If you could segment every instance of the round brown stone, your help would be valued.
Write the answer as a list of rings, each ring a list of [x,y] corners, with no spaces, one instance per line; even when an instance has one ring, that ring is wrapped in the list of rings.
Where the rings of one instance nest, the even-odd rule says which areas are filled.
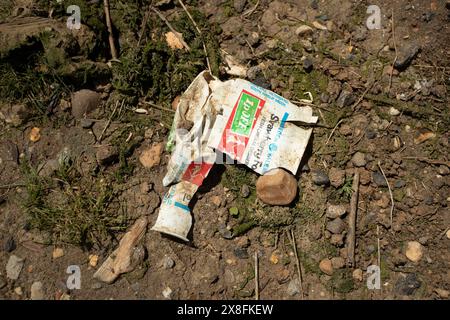
[[[287,205],[291,203],[295,198],[297,194],[297,181],[294,176],[290,173],[282,169],[274,169],[259,177],[256,183],[256,189],[258,198],[262,201],[267,204],[274,205]]]

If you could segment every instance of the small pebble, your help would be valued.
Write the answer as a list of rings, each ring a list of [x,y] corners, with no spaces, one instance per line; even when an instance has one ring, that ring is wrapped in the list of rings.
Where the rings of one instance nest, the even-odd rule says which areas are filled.
[[[370,140],[375,139],[377,137],[377,133],[375,131],[371,130],[367,130],[366,133],[366,137]]]
[[[423,256],[423,247],[419,242],[415,241],[411,241],[407,243],[405,254],[408,259],[413,262],[419,262]]]
[[[446,175],[450,174],[450,170],[447,166],[441,165],[438,169],[438,173],[443,176],[447,176]]]
[[[23,291],[21,287],[16,287],[14,290],[15,293],[20,296],[23,294]]]
[[[166,287],[163,291],[162,293],[163,297],[167,299],[171,299],[171,296],[173,292],[171,288],[170,287]]]
[[[342,170],[334,167],[330,169],[329,174],[330,183],[333,187],[338,188],[344,184],[345,180],[346,173],[345,170]]]
[[[365,156],[365,154],[360,152],[356,152],[353,156],[352,158],[352,162],[354,166],[359,167],[364,167],[367,163]]]
[[[438,288],[436,288],[435,291],[439,296],[442,299],[448,299],[450,295],[450,291]]]
[[[227,228],[224,224],[220,224],[218,227],[218,231],[219,233],[223,238],[228,239],[228,240],[233,238],[232,232],[228,229]]]
[[[8,278],[14,280],[18,279],[23,267],[24,263],[24,259],[14,255],[11,255],[6,266],[7,279]]]
[[[337,218],[333,220],[328,222],[326,226],[326,229],[332,233],[335,234],[340,234],[345,230],[346,226],[345,222],[341,219],[339,218]]]
[[[215,206],[219,208],[221,206],[222,202],[222,198],[216,195],[211,197],[211,201]]]
[[[31,296],[31,300],[43,300],[44,298],[44,294],[43,287],[42,283],[38,281],[39,282],[34,282],[31,286],[30,294]]]
[[[330,259],[322,259],[324,260],[320,261],[319,266],[320,270],[324,273],[328,275],[332,275],[333,273],[333,268],[332,263]]]
[[[363,280],[363,271],[360,269],[355,269],[352,275],[354,280],[355,279],[357,281],[362,282]]]
[[[389,114],[392,116],[398,116],[400,113],[401,112],[397,109],[393,107],[392,106],[389,110]]]
[[[342,234],[333,234],[332,236],[331,234],[330,243],[333,245],[341,247],[344,243],[344,235]]]
[[[94,268],[97,266],[99,257],[97,256],[99,255],[89,255],[89,265]]]
[[[240,192],[242,197],[247,198],[250,194],[250,189],[248,185],[245,184],[241,186]]]
[[[417,277],[418,276],[414,273],[410,273],[409,275],[403,276],[396,282],[395,289],[396,292],[401,295],[405,295],[409,296],[413,294],[421,285],[421,283]]]
[[[298,279],[294,279],[289,282],[287,289],[287,291],[286,291],[289,296],[294,296],[300,293],[300,284]]]
[[[310,73],[313,69],[313,63],[311,59],[310,58],[306,58],[303,62],[303,70],[304,68],[305,72]]]
[[[327,208],[326,215],[328,218],[333,219],[343,216],[346,212],[346,206],[344,205],[338,205],[328,204]]]
[[[98,282],[94,282],[91,287],[92,289],[97,290],[101,289],[103,287],[102,283]]]
[[[333,269],[340,269],[344,267],[345,265],[345,260],[341,257],[333,257],[331,260],[332,265]]]
[[[62,248],[55,248],[52,253],[52,255],[53,259],[57,259],[64,256],[64,252]]]
[[[169,256],[165,256],[162,261],[162,265],[164,269],[169,270],[167,269],[172,269],[175,265],[175,261],[170,257]]]
[[[386,179],[385,181],[383,174],[378,171],[374,171],[372,175],[372,180],[377,186],[382,187],[387,187]]]
[[[397,188],[401,188],[405,186],[406,184],[407,183],[403,180],[398,180],[394,183],[394,187]]]
[[[84,129],[88,129],[92,128],[93,124],[94,126],[94,121],[89,119],[81,119],[80,122],[81,127]]]
[[[246,248],[237,248],[233,250],[235,256],[240,259],[248,259],[249,257],[249,255]]]

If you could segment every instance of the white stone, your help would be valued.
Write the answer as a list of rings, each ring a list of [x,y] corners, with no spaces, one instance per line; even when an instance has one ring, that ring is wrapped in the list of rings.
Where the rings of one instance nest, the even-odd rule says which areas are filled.
[[[296,29],[295,33],[300,36],[307,35],[309,35],[313,33],[313,29],[310,27],[306,25],[302,25]]]
[[[397,109],[393,107],[392,106],[389,110],[389,114],[392,116],[398,116],[400,113],[401,112]]]
[[[170,287],[166,287],[163,291],[162,293],[163,297],[167,299],[171,299],[172,292],[173,292],[171,288]]]

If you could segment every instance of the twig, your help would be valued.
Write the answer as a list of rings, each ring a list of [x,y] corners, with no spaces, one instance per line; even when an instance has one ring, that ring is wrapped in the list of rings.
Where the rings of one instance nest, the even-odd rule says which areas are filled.
[[[191,50],[189,46],[184,40],[180,34],[180,33],[176,31],[170,23],[159,10],[152,6],[150,6],[151,10],[153,10],[159,17],[167,26],[178,39],[183,46],[184,46],[187,51],[189,51]]]
[[[118,60],[118,55],[117,50],[115,46],[115,40],[113,34],[111,19],[110,15],[109,0],[104,0],[104,9],[107,27],[109,35],[109,42],[111,54],[113,60]]]
[[[381,165],[380,161],[378,161],[378,166],[387,184],[391,200],[390,218],[390,225],[392,230],[393,220],[394,202],[394,200],[392,192],[390,185],[382,168]]]
[[[353,188],[353,192],[350,205],[350,211],[348,223],[349,224],[348,237],[347,236],[348,242],[348,253],[347,262],[349,266],[353,267],[355,263],[355,254],[356,232],[356,219],[358,207],[359,189],[359,184],[360,176],[358,170],[354,176],[352,190]]]
[[[381,262],[380,245],[379,229],[379,225],[377,225],[377,260],[378,266],[380,269],[381,272]]]
[[[252,47],[250,43],[247,39],[245,40],[252,53],[253,57],[255,55],[255,51],[253,47]]]
[[[330,135],[327,140],[325,144],[326,145],[328,144],[335,131],[339,125],[344,119],[340,119],[342,120],[339,120],[337,124],[335,126],[330,134]]]
[[[447,227],[441,234],[439,237],[439,238],[443,238],[446,234],[450,228],[450,227]]]
[[[292,229],[291,230],[291,237],[292,243],[294,250],[294,255],[295,253],[297,271],[300,284],[301,294],[302,299],[304,299],[304,295],[303,282],[300,264],[300,261],[298,255],[296,242],[294,233]]]
[[[388,93],[391,89],[392,83],[392,79],[394,67],[396,62],[398,58],[398,52],[396,42],[395,32],[395,28],[394,11],[392,7],[391,11],[392,17],[392,27],[393,41],[395,52],[395,56],[390,72],[389,84]]]
[[[169,112],[174,113],[175,113],[175,111],[171,109],[166,108],[152,103],[147,101],[144,101],[142,102],[151,106],[160,110]]]
[[[212,75],[212,71],[208,54],[206,47],[206,46],[203,39],[203,35],[200,29],[197,24],[193,18],[185,5],[182,0],[178,0],[183,9],[186,13],[193,24],[199,35],[201,39],[203,47],[203,50],[205,55],[208,68],[209,71]]]
[[[255,6],[251,9],[250,9],[242,14],[242,17],[244,17],[252,14],[258,7],[260,3],[260,0],[258,0]]]
[[[139,36],[138,42],[136,48],[137,49],[139,49],[142,38],[146,30],[147,25],[150,14],[149,10],[147,10],[142,23],[141,28],[141,32]],[[150,7],[149,8],[150,10]]]
[[[255,263],[255,300],[259,300],[259,276],[258,259],[258,254],[256,251],[254,255]]]
[[[373,82],[370,86],[369,84],[366,89],[356,102],[352,105],[351,109],[354,111],[355,109],[364,98],[365,96],[372,87],[373,86]]]
[[[27,185],[20,183],[15,183],[17,184],[1,185],[0,184],[0,189],[8,189],[16,187],[23,187]]]
[[[119,102],[116,102],[116,105],[103,130],[101,133],[101,134],[97,141],[98,142],[100,143],[102,141],[103,137],[104,134],[111,123],[113,117],[119,105]],[[122,104],[123,106],[124,101],[123,99]]]

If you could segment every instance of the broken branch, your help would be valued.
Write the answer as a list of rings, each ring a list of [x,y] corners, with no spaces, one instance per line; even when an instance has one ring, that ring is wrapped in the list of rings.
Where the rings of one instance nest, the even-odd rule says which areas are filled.
[[[205,54],[207,64],[209,72],[212,74],[212,71],[208,54],[205,43],[204,42],[202,33],[200,29],[190,13],[185,5],[182,0],[178,0],[183,9],[186,13],[193,24],[201,39],[203,47],[204,54]]]
[[[112,24],[111,21],[109,4],[109,0],[104,0],[104,9],[106,22],[109,35],[109,42],[112,59],[113,60],[118,60],[118,55],[117,50],[115,46],[115,40],[113,34]]]

